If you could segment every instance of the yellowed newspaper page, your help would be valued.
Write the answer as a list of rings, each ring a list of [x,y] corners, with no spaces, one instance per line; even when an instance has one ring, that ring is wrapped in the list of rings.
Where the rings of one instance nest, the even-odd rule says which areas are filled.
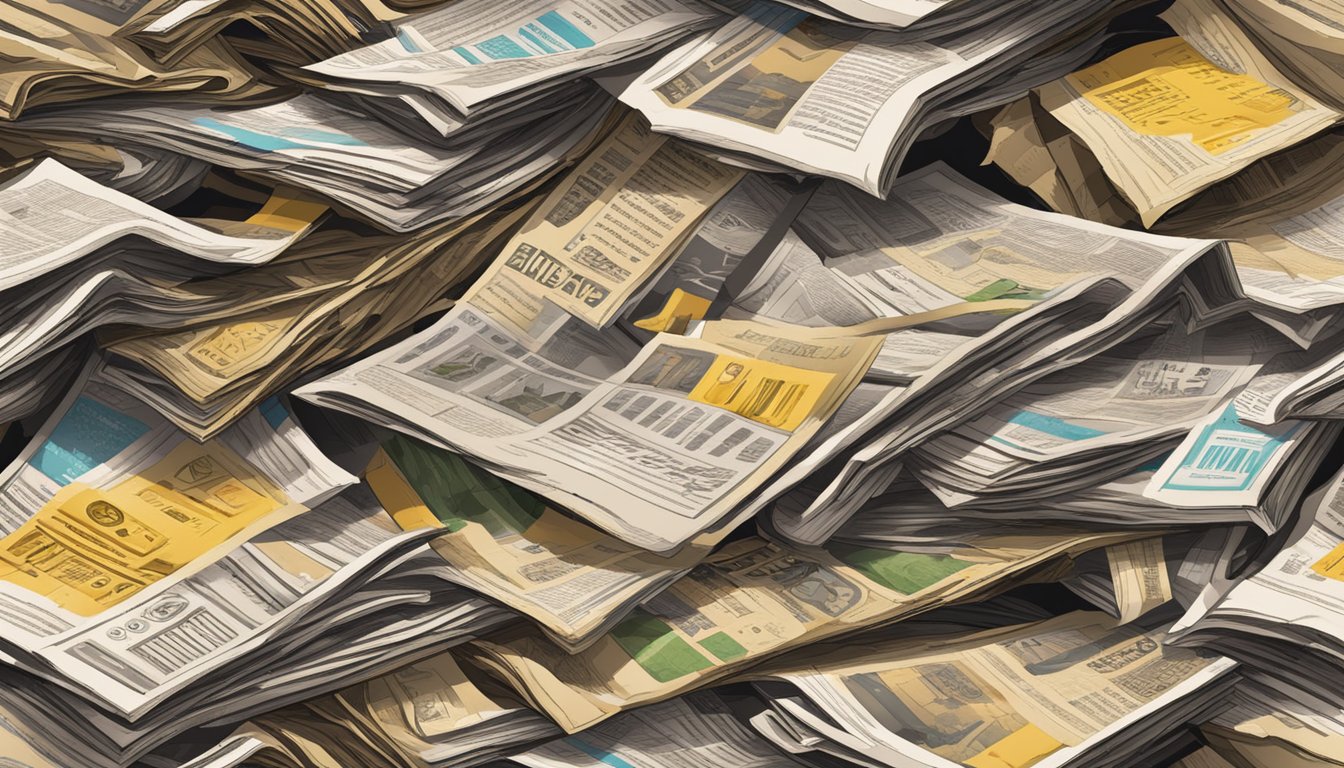
[[[1144,224],[1151,227],[1166,211],[1216,182],[1235,174],[1256,160],[1289,147],[1328,128],[1340,119],[1341,114],[1311,97],[1261,55],[1236,24],[1210,0],[1180,0],[1162,16],[1181,35],[1140,44],[1043,87],[1038,91],[1042,106],[1074,132],[1095,155],[1110,178],[1139,213]]]

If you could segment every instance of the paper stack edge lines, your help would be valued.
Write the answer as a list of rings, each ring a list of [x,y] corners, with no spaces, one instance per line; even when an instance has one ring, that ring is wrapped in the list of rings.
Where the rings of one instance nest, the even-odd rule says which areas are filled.
[[[0,768],[1344,768],[1344,243],[1344,1],[1315,0],[11,0],[0,12]]]

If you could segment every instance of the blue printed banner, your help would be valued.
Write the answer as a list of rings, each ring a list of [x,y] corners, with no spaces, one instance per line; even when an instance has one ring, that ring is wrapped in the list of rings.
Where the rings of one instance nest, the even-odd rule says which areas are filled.
[[[1020,410],[1009,419],[1009,423],[1027,427],[1046,434],[1073,441],[1084,440],[1105,435],[1105,432],[1074,423],[1052,416],[1030,411]]]
[[[300,126],[295,126],[271,133],[264,133],[225,123],[210,117],[198,117],[192,121],[200,126],[226,135],[238,144],[258,150],[268,152],[298,149],[308,149],[321,144],[331,144],[345,146],[366,146],[365,142],[348,134]]]
[[[469,64],[476,65],[495,61],[535,57],[589,48],[596,46],[596,41],[558,11],[552,10],[525,24],[517,30],[516,35],[501,34],[471,45],[453,47],[453,51]],[[414,42],[403,40],[403,46],[412,51]]]
[[[79,397],[58,423],[50,436],[37,450],[29,463],[53,481],[65,485],[129,447],[150,430],[149,426],[98,401],[87,397]]]
[[[1163,489],[1198,491],[1241,491],[1250,488],[1255,482],[1263,468],[1273,456],[1292,436],[1299,428],[1300,424],[1276,427],[1272,434],[1238,420],[1233,404],[1229,403],[1214,421],[1205,424],[1198,438],[1181,458],[1178,466],[1163,483]]]

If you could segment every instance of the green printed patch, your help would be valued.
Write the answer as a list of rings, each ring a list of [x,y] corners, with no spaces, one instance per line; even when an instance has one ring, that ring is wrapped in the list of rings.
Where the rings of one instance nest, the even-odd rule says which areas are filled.
[[[1004,299],[1031,300],[1036,301],[1041,300],[1045,292],[1040,290],[1024,286],[1012,280],[1000,278],[963,298],[968,302],[977,302]]]
[[[660,619],[641,609],[636,609],[612,630],[610,635],[615,642],[654,679],[662,684],[714,666],[708,659],[675,633],[673,629]]]
[[[713,654],[721,661],[727,662],[747,656],[747,649],[731,636],[724,632],[718,632],[699,641],[700,645]]]
[[[495,539],[523,532],[538,519],[544,509],[544,503],[531,493],[472,465],[457,455],[403,436],[397,435],[386,441],[383,448],[430,511],[451,531],[459,530],[469,522],[478,523],[487,529]]]
[[[902,552],[838,544],[834,544],[827,547],[831,554],[861,573],[865,578],[884,587],[907,595],[919,592],[968,567],[973,564],[949,556]]]

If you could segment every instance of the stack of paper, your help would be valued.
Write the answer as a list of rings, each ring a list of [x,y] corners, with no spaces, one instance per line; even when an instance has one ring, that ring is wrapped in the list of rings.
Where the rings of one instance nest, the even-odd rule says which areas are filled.
[[[1344,468],[1344,74],[1344,6],[1329,0],[1055,0],[13,0],[0,9],[6,91],[0,107],[0,768],[1267,768],[1344,765]]]

